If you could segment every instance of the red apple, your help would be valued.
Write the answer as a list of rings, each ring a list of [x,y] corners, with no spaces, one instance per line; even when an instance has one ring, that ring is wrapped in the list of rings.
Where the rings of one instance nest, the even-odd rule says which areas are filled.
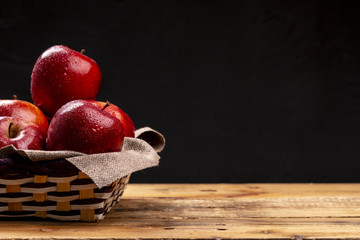
[[[112,152],[121,151],[124,138],[124,132],[122,124],[116,117],[105,111],[84,100],[74,100],[61,107],[55,114],[50,123],[46,139],[46,150],[71,150],[89,154],[96,153]]]
[[[30,150],[43,150],[45,145],[45,135],[42,130],[35,124],[25,121],[21,119],[10,117],[0,117],[0,147],[2,147],[13,144],[17,149]]]
[[[92,59],[84,55],[65,46],[57,45],[46,50],[37,60],[34,66],[31,77],[31,93],[34,104],[44,111],[47,116],[53,116],[58,109],[67,102],[78,99],[95,100],[98,94],[101,83],[101,73],[98,64]]]
[[[40,128],[43,132],[44,136],[46,133],[48,126],[48,121],[46,117],[42,111],[37,107],[31,103],[29,102],[24,101],[15,99],[11,100],[0,100],[0,116],[5,116],[17,118],[34,124],[40,127]]]
[[[124,128],[124,131],[125,137],[135,137],[135,131],[136,129],[133,122],[129,116],[121,109],[115,105],[108,102],[95,101],[89,100],[92,104],[102,109],[108,104],[104,110],[108,112],[119,119],[121,122]]]

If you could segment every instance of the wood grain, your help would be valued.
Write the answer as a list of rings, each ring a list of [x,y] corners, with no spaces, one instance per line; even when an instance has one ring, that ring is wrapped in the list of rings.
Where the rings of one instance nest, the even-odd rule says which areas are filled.
[[[129,184],[122,199],[103,221],[95,223],[45,221],[38,220],[32,221],[15,221],[1,220],[0,225],[0,239],[166,239],[296,239],[360,239],[360,184]]]

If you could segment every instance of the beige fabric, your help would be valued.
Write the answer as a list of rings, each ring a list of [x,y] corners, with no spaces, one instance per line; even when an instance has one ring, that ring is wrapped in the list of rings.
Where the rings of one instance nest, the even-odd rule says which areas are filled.
[[[163,135],[158,132],[154,130],[149,127],[145,127],[137,130],[136,130],[135,134],[135,138],[143,139],[144,140],[150,144],[154,149],[156,152],[160,152],[164,149],[165,145],[165,139]]]
[[[86,155],[82,153],[71,151],[50,151],[28,150],[18,150],[12,145],[4,147],[0,149],[0,158],[13,156],[14,154],[35,161],[53,160],[56,159],[64,158],[70,162],[83,172],[89,176],[99,188],[103,187],[122,177],[130,174],[134,172],[158,165],[160,157],[157,153],[163,150],[165,145],[165,139],[163,135],[156,131],[148,127],[147,127],[136,130],[135,138],[125,138],[122,151],[120,152],[116,152]]]

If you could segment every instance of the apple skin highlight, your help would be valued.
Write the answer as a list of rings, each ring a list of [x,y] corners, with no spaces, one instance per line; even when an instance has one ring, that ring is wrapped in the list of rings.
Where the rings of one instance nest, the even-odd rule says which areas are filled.
[[[110,103],[111,104],[104,109],[104,110],[108,112],[118,118],[121,122],[123,126],[124,130],[125,137],[130,137],[134,138],[135,136],[135,130],[136,130],[135,126],[133,122],[127,113],[125,113],[122,109],[115,105]],[[108,102],[96,101],[90,100],[87,102],[89,102],[98,107],[102,109],[107,103]]]
[[[6,116],[21,119],[28,122],[33,123],[40,127],[44,134],[46,135],[46,133],[48,126],[48,120],[42,111],[37,107],[33,104],[29,102],[15,99],[10,99],[12,100],[0,100],[0,116]]]
[[[111,152],[117,152],[121,151],[124,139],[124,130],[120,120],[111,114],[103,110],[84,100],[74,100],[66,104],[59,109],[51,120],[47,134],[46,141],[46,150],[71,150],[89,154]]]
[[[92,59],[84,55],[65,46],[60,45],[56,45],[44,51],[37,60],[34,66],[31,77],[31,93],[34,104],[40,108],[48,117],[52,117],[60,107],[70,101],[78,99],[95,100],[99,92],[101,81],[101,72],[97,63]]]
[[[17,149],[28,150],[44,150],[45,144],[45,135],[42,130],[35,124],[25,121],[21,119],[10,117],[0,117],[0,148],[6,146],[13,144]]]

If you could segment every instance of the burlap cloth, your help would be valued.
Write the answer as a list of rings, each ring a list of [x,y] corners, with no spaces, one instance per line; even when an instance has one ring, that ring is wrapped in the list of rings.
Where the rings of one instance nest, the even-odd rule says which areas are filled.
[[[134,172],[158,165],[160,157],[157,153],[162,151],[165,145],[165,139],[163,135],[156,131],[148,127],[144,127],[135,131],[135,138],[129,138],[125,137],[123,147],[121,152],[116,152],[86,155],[82,153],[71,151],[53,151],[31,150],[18,150],[12,145],[4,147],[0,149],[0,158],[11,157],[15,154],[23,158],[29,159],[33,161],[49,161],[57,159],[65,159],[89,176],[99,188],[106,186],[117,180]]]

